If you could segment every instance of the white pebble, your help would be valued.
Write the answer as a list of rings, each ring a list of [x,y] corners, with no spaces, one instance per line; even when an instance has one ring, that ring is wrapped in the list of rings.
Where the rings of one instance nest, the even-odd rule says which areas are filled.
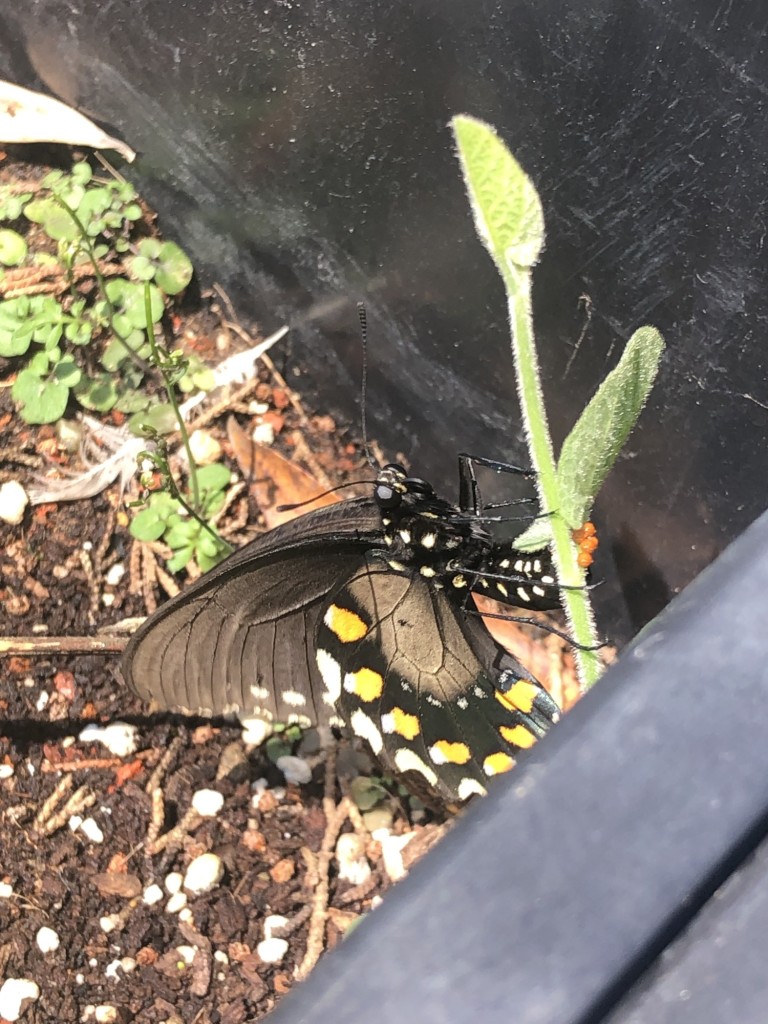
[[[197,951],[195,947],[190,945],[181,945],[176,947],[176,952],[178,953],[181,960],[188,965],[192,963],[195,957]]]
[[[14,769],[13,765],[9,764],[0,764],[0,780],[8,779],[14,775]]]
[[[104,841],[104,833],[93,818],[89,817],[81,822],[80,829],[87,838],[93,842],[99,844]]]
[[[115,757],[124,757],[134,753],[137,748],[137,726],[118,721],[104,727],[93,724],[85,727],[81,732],[78,737],[81,742],[99,742],[106,746]]]
[[[179,911],[178,916],[179,921],[183,923],[188,923],[193,921],[193,915],[191,910],[187,905]]]
[[[102,931],[108,934],[114,931],[120,922],[119,914],[113,914],[102,916],[99,920],[99,925]]]
[[[166,904],[166,911],[171,914],[179,912],[187,906],[187,897],[185,893],[181,892],[177,892],[172,895]]]
[[[372,872],[368,861],[365,855],[365,843],[354,833],[345,833],[340,836],[337,842],[335,853],[339,871],[339,877],[355,886],[363,884],[370,878]]]
[[[31,1002],[36,1002],[40,996],[39,986],[32,980],[24,978],[10,978],[5,981],[0,989],[0,1016],[7,1021],[16,1022]]]
[[[228,954],[222,950],[216,950],[213,954],[213,958],[218,962],[224,964],[229,964],[229,959]]]
[[[223,876],[224,870],[223,862],[219,856],[209,852],[196,857],[189,865],[184,876],[184,888],[194,893],[208,892],[216,886]]]
[[[203,789],[196,791],[192,798],[192,806],[195,811],[203,817],[215,817],[224,805],[224,797],[220,792],[210,789]]]
[[[144,890],[142,898],[144,903],[149,906],[151,906],[161,901],[164,897],[163,892],[159,885],[153,883]]]
[[[121,967],[121,963],[120,959],[115,959],[108,964],[105,969],[105,976],[107,979],[118,980],[119,978],[118,972]]]
[[[171,872],[166,877],[164,882],[166,890],[169,894],[174,894],[180,891],[183,883],[183,877],[181,873],[177,872]]]
[[[118,562],[111,566],[105,576],[105,583],[110,586],[117,586],[125,574],[126,568],[123,563]]]
[[[277,938],[270,938],[262,941],[256,946],[256,951],[263,963],[279,963],[285,956],[289,948],[289,944],[285,939]]]
[[[36,935],[36,943],[41,952],[45,954],[52,952],[58,949],[60,944],[60,938],[56,931],[49,927],[43,926],[38,931]]]
[[[132,957],[126,956],[121,958],[120,965],[124,973],[127,974],[135,970],[137,966],[137,961]]]
[[[371,834],[381,844],[383,865],[388,876],[392,881],[399,881],[407,874],[402,857],[402,851],[405,847],[415,836],[415,832],[399,835],[391,835],[388,829],[380,829]]]
[[[271,734],[273,730],[272,725],[262,719],[256,718],[241,718],[240,720],[243,731],[242,736],[243,743],[248,747],[261,745]]]
[[[41,711],[45,709],[45,707],[48,705],[50,698],[48,691],[42,690],[39,695],[36,702],[36,710]]]
[[[115,594],[113,593],[107,592],[102,595],[102,602],[104,606],[108,608],[113,606],[115,599]]]
[[[274,429],[271,423],[264,422],[257,425],[252,432],[252,440],[257,443],[263,444],[269,446],[273,444],[275,437]]]
[[[102,1004],[95,1007],[94,1014],[94,1018],[97,1024],[114,1024],[118,1019],[118,1011],[116,1007],[108,1004]]]
[[[269,939],[274,937],[274,932],[283,929],[289,924],[289,920],[285,916],[279,915],[269,915],[265,918],[263,926],[265,939]]]
[[[18,525],[22,522],[25,510],[29,500],[25,490],[19,482],[12,480],[0,485],[0,520],[12,525]]]
[[[72,815],[68,821],[68,826],[72,832],[76,831],[79,828],[83,821],[83,818],[79,815]]]
[[[285,755],[278,758],[276,762],[276,766],[283,774],[287,782],[296,785],[306,784],[311,781],[312,775],[312,771],[309,765],[304,759],[291,755]]]
[[[8,883],[2,882],[0,885],[0,899],[6,899],[10,898],[13,894],[13,887]]]
[[[79,972],[75,976],[75,983],[78,985],[83,985],[85,982],[85,975]]]
[[[222,453],[222,448],[218,440],[206,431],[202,430],[197,430],[189,437],[189,442],[193,458],[196,464],[202,466],[209,465],[218,461]]]

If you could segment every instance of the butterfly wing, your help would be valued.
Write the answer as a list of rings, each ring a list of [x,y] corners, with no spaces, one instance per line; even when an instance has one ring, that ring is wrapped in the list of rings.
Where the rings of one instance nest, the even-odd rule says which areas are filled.
[[[514,658],[492,640],[483,625],[416,572],[396,572],[380,559],[368,553],[364,562],[332,595],[317,627],[317,659],[327,693],[337,696],[339,712],[355,733],[367,740],[381,764],[395,775],[409,777],[446,800],[464,800],[474,793],[484,792],[488,778],[512,767],[519,752],[533,745],[558,717],[558,708],[543,688]]]
[[[334,704],[323,699],[323,686],[313,650],[317,620],[331,588],[361,564],[365,552],[380,535],[380,517],[372,500],[355,499],[317,510],[277,528],[240,549],[160,609],[138,630],[127,646],[121,666],[125,681],[145,700],[154,699],[162,708],[209,715],[234,711],[271,721],[327,724],[335,719]]]

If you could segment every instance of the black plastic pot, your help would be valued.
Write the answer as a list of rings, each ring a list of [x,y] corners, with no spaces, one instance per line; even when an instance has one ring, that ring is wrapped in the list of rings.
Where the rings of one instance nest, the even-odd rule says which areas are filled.
[[[0,71],[21,84],[45,88],[111,126],[143,155],[131,174],[194,259],[204,280],[222,282],[244,318],[257,318],[266,332],[290,321],[289,365],[307,370],[294,382],[323,406],[356,424],[360,354],[353,303],[366,297],[372,336],[370,419],[388,452],[405,451],[417,470],[450,494],[457,450],[522,460],[501,285],[472,228],[446,124],[451,114],[464,110],[497,126],[541,190],[548,227],[548,249],[534,279],[538,336],[554,431],[562,437],[634,328],[647,321],[661,328],[670,346],[651,402],[601,497],[596,516],[602,532],[598,617],[609,636],[627,636],[649,619],[762,511],[768,396],[762,328],[768,318],[766,66],[762,5],[543,3],[252,3],[57,2],[0,0]],[[499,1018],[532,1021],[598,1020],[682,927],[763,831],[765,766],[765,631],[760,614],[768,569],[765,522],[759,524],[577,709],[525,769],[484,803],[378,915],[280,1011],[288,1021],[363,1013],[370,1020]],[[615,1019],[660,1021],[671,967]],[[675,979],[706,971],[695,924],[677,959]],[[729,1020],[712,999],[675,1003],[676,1020]],[[745,925],[733,931],[725,952],[746,972]],[[761,860],[730,891],[735,914],[741,890],[760,886]],[[586,330],[581,295],[588,295],[593,313]],[[742,991],[757,992],[757,983],[741,974]],[[756,921],[765,898],[750,903]]]

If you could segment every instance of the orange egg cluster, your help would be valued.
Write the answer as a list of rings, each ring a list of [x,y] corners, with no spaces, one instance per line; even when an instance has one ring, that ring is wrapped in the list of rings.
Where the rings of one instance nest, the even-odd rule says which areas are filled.
[[[579,552],[577,559],[579,566],[585,569],[592,565],[593,559],[593,554],[599,545],[599,541],[596,535],[596,528],[594,524],[588,521],[580,528],[572,532],[573,541],[579,546]]]

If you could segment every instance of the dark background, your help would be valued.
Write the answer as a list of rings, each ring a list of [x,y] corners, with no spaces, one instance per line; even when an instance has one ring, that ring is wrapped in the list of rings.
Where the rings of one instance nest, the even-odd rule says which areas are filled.
[[[533,179],[542,195],[548,231],[547,250],[535,275],[536,324],[553,432],[558,444],[634,329],[646,322],[660,327],[669,346],[649,406],[598,502],[597,518],[602,534],[598,611],[620,637],[644,622],[762,510],[768,399],[762,339],[768,312],[768,265],[764,254],[768,152],[765,11],[761,4],[626,2],[351,2],[120,0],[0,0],[0,73],[20,84],[45,89],[108,126],[142,154],[129,173],[160,213],[162,229],[189,250],[204,283],[221,282],[245,321],[257,320],[266,334],[288,321],[292,328],[284,353],[293,382],[321,409],[358,424],[360,353],[354,304],[362,296],[368,303],[371,340],[370,419],[388,455],[407,452],[416,471],[454,495],[456,451],[523,460],[501,283],[473,231],[447,124],[452,113],[467,112],[493,122]],[[580,344],[585,325],[584,294],[594,311]]]

